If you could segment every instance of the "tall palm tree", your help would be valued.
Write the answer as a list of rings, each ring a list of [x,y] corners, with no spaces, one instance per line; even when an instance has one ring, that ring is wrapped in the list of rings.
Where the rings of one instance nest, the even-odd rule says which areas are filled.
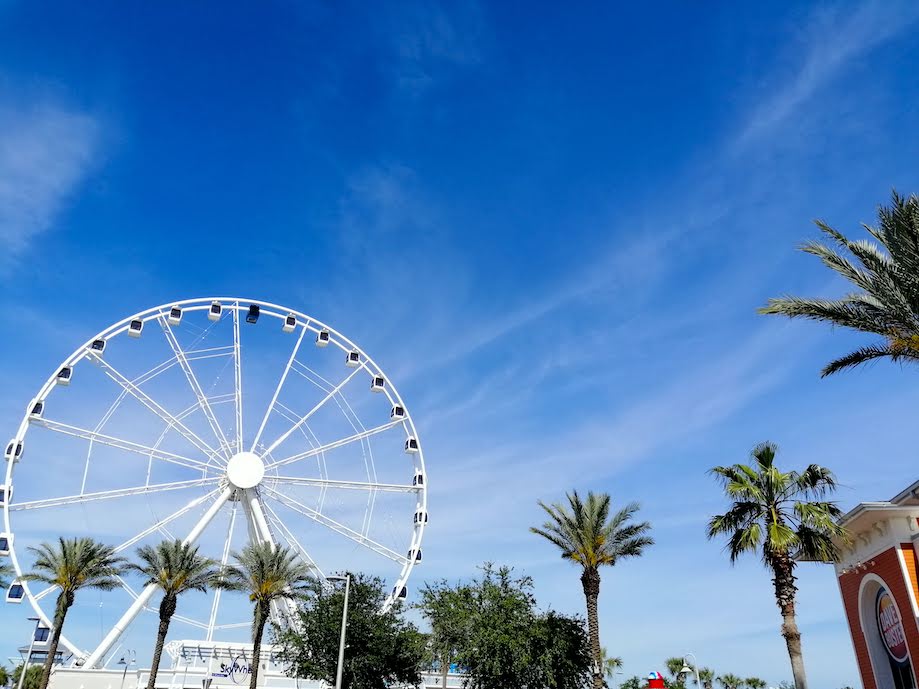
[[[745,552],[759,552],[765,566],[772,570],[775,596],[783,618],[782,634],[785,639],[794,677],[796,689],[806,689],[806,679],[801,648],[801,636],[796,623],[795,610],[796,591],[794,569],[799,559],[815,561],[834,561],[839,553],[833,538],[846,539],[846,531],[837,523],[842,512],[835,504],[821,499],[836,490],[835,476],[826,468],[811,463],[803,472],[782,472],[774,463],[777,447],[767,442],[754,447],[751,454],[752,465],[715,466],[710,472],[719,480],[732,503],[728,512],[713,517],[708,524],[708,537],[727,536],[727,548],[732,564]]]
[[[738,676],[734,675],[729,672],[718,677],[717,680],[724,689],[741,689],[743,685],[744,680]]]
[[[743,680],[743,686],[749,689],[766,689],[768,685],[766,681],[756,677],[751,677]]]
[[[919,361],[919,196],[902,197],[893,191],[891,206],[878,208],[878,227],[863,226],[877,243],[865,240],[853,241],[821,221],[815,222],[830,240],[828,244],[812,241],[805,243],[800,250],[818,257],[828,267],[854,285],[856,291],[836,300],[787,296],[769,300],[759,313],[784,315],[793,318],[805,318],[880,336],[880,341],[856,350],[827,364],[822,371],[822,377],[880,358],[913,362]]]
[[[63,624],[68,611],[74,602],[76,593],[83,588],[111,590],[121,585],[117,576],[125,570],[125,560],[116,554],[114,548],[90,538],[78,537],[68,539],[60,538],[56,544],[45,543],[28,549],[35,557],[31,571],[23,577],[29,581],[36,581],[59,587],[60,591],[57,598],[48,652],[44,665],[39,689],[46,689],[57,652]]]
[[[589,632],[593,662],[593,689],[602,689],[603,680],[597,606],[601,580],[599,570],[600,566],[612,566],[622,559],[641,555],[645,547],[654,543],[647,534],[651,527],[648,522],[633,523],[632,519],[639,510],[638,503],[630,503],[610,517],[610,495],[588,492],[586,502],[575,491],[566,495],[568,504],[556,503],[549,505],[538,501],[549,517],[541,528],[531,527],[531,532],[541,536],[559,548],[563,558],[582,566],[581,581],[586,601]]]
[[[199,555],[197,547],[176,540],[162,542],[154,546],[147,545],[137,550],[139,562],[129,564],[127,568],[142,575],[145,580],[144,585],[155,584],[164,592],[159,607],[159,624],[147,689],[154,689],[162,653],[171,620],[176,611],[178,598],[181,594],[195,590],[203,592],[216,583],[220,573],[217,562]]]
[[[247,545],[241,552],[232,554],[236,564],[225,567],[219,585],[229,590],[248,592],[250,600],[254,603],[253,618],[253,653],[250,678],[250,689],[256,689],[262,640],[265,626],[269,619],[272,604],[284,600],[302,599],[309,595],[312,579],[310,568],[290,549],[265,543]]]

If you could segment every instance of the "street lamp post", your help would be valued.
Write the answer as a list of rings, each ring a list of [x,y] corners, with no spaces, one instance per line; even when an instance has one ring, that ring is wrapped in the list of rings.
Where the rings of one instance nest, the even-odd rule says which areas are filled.
[[[690,676],[690,673],[694,672],[695,676],[696,684],[699,689],[703,689],[699,676],[697,659],[693,653],[686,653],[683,658],[683,667],[679,673],[681,677],[686,677]],[[692,663],[690,664],[688,659],[692,657]]]
[[[29,617],[28,620],[35,622],[35,628],[33,632],[29,647],[28,654],[23,663],[18,684],[18,689],[22,689],[24,684],[24,679],[30,663],[34,646],[35,638],[37,634],[41,620],[37,617]]]
[[[343,666],[344,658],[346,635],[347,624],[348,602],[351,577],[349,572],[344,576],[329,576],[326,580],[333,581],[345,581],[346,585],[345,590],[343,606],[341,630],[338,662],[335,689],[341,689],[342,685]]]
[[[123,675],[121,683],[121,689],[123,689],[126,677],[127,669],[136,663],[136,653],[134,650],[126,649],[125,654],[118,663],[120,665],[124,665]]]

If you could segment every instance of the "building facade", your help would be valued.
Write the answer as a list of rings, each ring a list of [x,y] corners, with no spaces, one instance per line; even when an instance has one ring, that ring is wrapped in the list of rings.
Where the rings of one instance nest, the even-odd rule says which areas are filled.
[[[919,538],[919,481],[889,501],[862,503],[845,515],[842,521],[853,538],[844,548],[844,555],[835,566],[839,586],[864,689],[917,689],[916,677],[919,660],[919,593],[917,542]]]

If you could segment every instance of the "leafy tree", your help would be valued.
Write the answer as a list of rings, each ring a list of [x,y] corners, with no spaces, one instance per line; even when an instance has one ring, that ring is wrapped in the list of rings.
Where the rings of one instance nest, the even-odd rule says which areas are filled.
[[[768,687],[768,683],[766,681],[756,677],[750,677],[743,680],[743,686],[749,689],[765,689]]]
[[[10,676],[9,672],[6,667],[0,665],[0,687],[4,687],[8,685],[10,680]]]
[[[726,495],[733,503],[728,511],[711,519],[708,526],[708,537],[727,536],[727,548],[732,564],[745,552],[760,552],[765,566],[772,570],[776,601],[783,617],[782,634],[785,639],[797,689],[807,689],[801,645],[801,636],[796,623],[795,608],[796,591],[794,569],[800,559],[815,561],[834,561],[839,553],[833,538],[846,538],[846,531],[837,523],[842,512],[835,504],[821,499],[836,489],[836,479],[829,470],[813,463],[802,472],[782,472],[775,464],[776,445],[767,442],[756,446],[752,452],[753,466],[741,464],[714,467],[711,471],[722,485]]]
[[[23,689],[39,689],[42,680],[43,668],[41,665],[30,665],[26,671],[25,678],[23,682]],[[21,664],[14,669],[10,679],[10,687],[17,687],[23,670],[23,664]]]
[[[648,684],[647,679],[636,676],[632,676],[624,681],[620,686],[619,689],[646,689]]]
[[[878,228],[863,226],[877,243],[866,241],[852,241],[820,220],[815,223],[830,240],[829,245],[813,241],[805,243],[801,250],[816,256],[828,267],[854,285],[856,291],[836,300],[814,298],[788,297],[770,299],[759,313],[784,315],[793,318],[805,318],[880,336],[881,340],[828,363],[822,371],[822,377],[880,358],[911,362],[919,361],[919,197],[913,195],[905,198],[893,192],[891,206],[878,208]]]
[[[32,570],[24,576],[25,580],[42,582],[59,588],[47,658],[44,664],[39,689],[46,689],[57,652],[63,624],[78,591],[85,588],[111,590],[120,586],[117,576],[124,571],[125,563],[123,558],[115,554],[114,548],[100,543],[91,538],[79,537],[69,539],[59,538],[58,543],[53,545],[46,543],[28,549],[35,557]]]
[[[454,661],[463,668],[469,679],[469,686],[475,689],[505,689],[512,686],[523,686],[531,688],[582,689],[590,684],[592,659],[588,635],[581,620],[552,612],[539,614],[532,592],[533,585],[530,577],[515,577],[508,567],[495,568],[490,564],[485,564],[481,578],[452,586],[445,582],[427,584],[421,592],[420,609],[432,628],[432,639],[439,640],[441,656],[448,649]]]
[[[413,624],[404,620],[397,605],[382,614],[380,610],[387,596],[382,579],[360,574],[352,577],[349,594],[347,628],[347,647],[341,684],[348,689],[384,689],[391,685],[416,686],[421,682],[420,671],[424,654],[425,638]],[[276,641],[282,648],[281,657],[288,665],[291,676],[321,680],[331,687],[335,683],[338,659],[344,594],[341,589],[327,590],[318,582],[311,582],[312,596],[299,614],[300,623],[278,634]]]
[[[541,528],[531,527],[531,532],[543,537],[560,549],[562,558],[582,566],[581,581],[586,602],[593,666],[593,689],[602,689],[604,680],[601,660],[598,615],[598,600],[600,588],[600,566],[614,566],[621,559],[638,556],[654,541],[647,534],[651,527],[648,522],[636,523],[632,521],[639,509],[638,503],[630,503],[610,517],[610,495],[589,492],[584,502],[575,490],[566,496],[569,504],[555,503],[549,505],[539,501],[549,518]]]
[[[155,546],[144,546],[136,551],[140,562],[128,564],[128,568],[142,575],[145,579],[144,585],[155,584],[164,592],[159,607],[159,624],[147,689],[154,689],[162,652],[172,617],[176,613],[178,597],[184,593],[195,590],[203,592],[216,583],[219,577],[218,562],[198,555],[198,548],[177,540],[161,542]]]
[[[742,689],[744,682],[744,680],[738,676],[728,673],[718,676],[717,680],[724,689]]]
[[[253,657],[250,676],[250,689],[256,689],[260,662],[261,644],[265,627],[269,619],[272,604],[285,600],[303,599],[309,595],[312,581],[309,566],[302,562],[294,552],[287,548],[266,543],[248,544],[241,552],[231,554],[237,564],[226,567],[223,571],[219,586],[229,590],[247,592],[253,605]]]

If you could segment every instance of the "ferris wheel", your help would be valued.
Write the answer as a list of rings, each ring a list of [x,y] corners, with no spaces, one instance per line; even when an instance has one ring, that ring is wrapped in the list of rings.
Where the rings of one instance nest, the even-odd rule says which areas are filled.
[[[407,407],[384,372],[351,340],[308,315],[273,304],[240,298],[203,298],[162,305],[128,317],[90,338],[60,365],[29,402],[17,431],[5,447],[6,472],[0,495],[3,517],[0,557],[10,559],[17,576],[6,592],[7,603],[28,602],[46,626],[53,619],[55,587],[39,588],[21,580],[30,563],[25,548],[61,536],[88,535],[114,546],[128,558],[136,547],[171,538],[195,543],[203,554],[223,563],[248,542],[269,542],[293,549],[321,580],[334,571],[359,570],[381,577],[392,589],[384,608],[406,595],[409,576],[422,559],[421,543],[427,521],[427,482],[421,444]],[[157,589],[125,575],[120,590],[73,612],[61,641],[87,667],[97,667],[130,633],[150,640]],[[245,640],[251,621],[247,599],[216,591],[181,601],[176,633],[192,633],[206,641]]]

